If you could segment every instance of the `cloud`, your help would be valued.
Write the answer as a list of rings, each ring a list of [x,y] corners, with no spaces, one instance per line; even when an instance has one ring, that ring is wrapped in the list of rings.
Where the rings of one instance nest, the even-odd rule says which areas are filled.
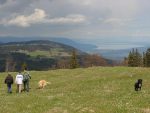
[[[45,23],[52,24],[74,24],[81,23],[86,21],[86,17],[82,15],[78,14],[74,14],[63,17],[52,18],[48,18],[48,16],[45,12],[44,10],[40,9],[36,9],[33,11],[35,12],[29,15],[20,15],[15,17],[11,19],[5,19],[1,20],[0,24],[11,25],[13,25],[23,27],[28,27],[32,25],[33,24]]]
[[[56,18],[46,20],[47,23],[56,24],[71,24],[82,23],[86,21],[86,17],[82,15],[77,14],[73,14],[71,15],[67,15],[69,16]]]
[[[8,1],[6,0],[0,0],[0,5],[3,4],[4,4]]]
[[[21,15],[9,20],[6,21],[8,22],[4,24],[11,25],[13,25],[25,27],[28,27],[32,24],[39,23],[43,21],[43,20],[46,16],[46,14],[44,10],[39,9],[35,9],[33,14],[29,15],[30,16]]]
[[[105,20],[100,18],[100,19],[98,20],[103,21],[104,24],[109,24],[113,26],[123,26],[130,22],[131,20],[132,22],[132,19],[118,18],[109,18],[105,19]]]

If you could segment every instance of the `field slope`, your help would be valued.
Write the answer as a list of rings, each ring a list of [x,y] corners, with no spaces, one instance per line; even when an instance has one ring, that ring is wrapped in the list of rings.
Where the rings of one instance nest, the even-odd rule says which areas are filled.
[[[117,67],[91,67],[93,68],[80,69],[82,68],[70,70],[69,69],[63,70],[38,71],[31,71],[32,78],[30,84],[31,89],[29,93],[24,92],[20,94],[15,94],[16,84],[13,85],[13,93],[7,95],[6,86],[3,82],[6,75],[6,73],[0,73],[0,78],[1,82],[0,89],[0,113],[150,113],[150,73],[150,69],[146,68],[139,68]],[[135,82],[139,78],[143,78],[143,84],[142,91],[138,92],[135,92],[133,87]],[[48,86],[41,90],[37,89],[37,84],[40,79],[44,79],[52,83]],[[16,73],[15,72],[11,74],[15,77]]]

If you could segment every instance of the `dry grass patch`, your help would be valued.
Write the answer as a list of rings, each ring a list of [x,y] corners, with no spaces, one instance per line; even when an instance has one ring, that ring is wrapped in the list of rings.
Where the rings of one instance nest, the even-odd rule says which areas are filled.
[[[47,112],[45,113],[68,113],[68,111],[63,109],[64,108],[59,107],[55,107],[51,109]]]

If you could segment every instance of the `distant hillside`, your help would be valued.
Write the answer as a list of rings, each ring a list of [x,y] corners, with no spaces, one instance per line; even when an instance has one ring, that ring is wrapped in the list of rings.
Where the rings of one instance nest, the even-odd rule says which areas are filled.
[[[11,52],[16,52],[23,53],[27,54],[31,56],[39,56],[37,55],[49,57],[62,56],[70,56],[72,52],[75,48],[70,46],[59,43],[54,42],[46,40],[38,40],[36,41],[32,41],[18,42],[14,42],[4,43],[0,44],[0,51],[4,53]],[[81,51],[76,49],[77,53],[80,55],[86,54],[85,53]]]
[[[66,38],[60,37],[0,37],[0,42],[6,43],[11,42],[21,42],[25,41],[38,40],[47,40],[60,43],[68,45],[74,47],[78,49],[86,52],[91,51],[96,48],[97,48],[97,46],[90,44],[79,43],[79,42]]]
[[[26,66],[31,70],[47,70],[53,68],[58,68],[58,64],[62,59],[66,59],[69,61],[72,54],[73,50],[76,50],[78,56],[86,55],[87,54],[73,47],[59,43],[54,42],[45,40],[39,40],[37,41],[32,41],[18,42],[14,42],[4,43],[0,44],[0,72],[7,71],[15,71],[22,70],[24,66]]]
[[[49,38],[49,40],[56,42],[57,42],[69,45],[81,50],[87,52],[94,51],[92,50],[98,47],[96,45],[88,44],[80,43],[76,41],[70,40],[72,39],[62,38]]]
[[[0,44],[0,72],[7,71],[16,71],[21,70],[26,66],[31,70],[47,70],[52,69],[67,68],[71,68],[71,60],[74,49],[76,52],[76,57],[80,67],[100,66],[103,66],[112,65],[114,61],[106,59],[98,55],[90,55],[82,51],[71,46],[55,42],[46,40],[34,40],[34,41],[14,42],[4,43]]]

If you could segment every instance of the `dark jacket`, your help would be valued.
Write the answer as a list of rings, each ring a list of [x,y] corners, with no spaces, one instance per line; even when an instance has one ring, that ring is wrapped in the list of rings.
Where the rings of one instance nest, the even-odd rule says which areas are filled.
[[[5,84],[13,84],[13,77],[10,75],[8,75],[5,79]]]

